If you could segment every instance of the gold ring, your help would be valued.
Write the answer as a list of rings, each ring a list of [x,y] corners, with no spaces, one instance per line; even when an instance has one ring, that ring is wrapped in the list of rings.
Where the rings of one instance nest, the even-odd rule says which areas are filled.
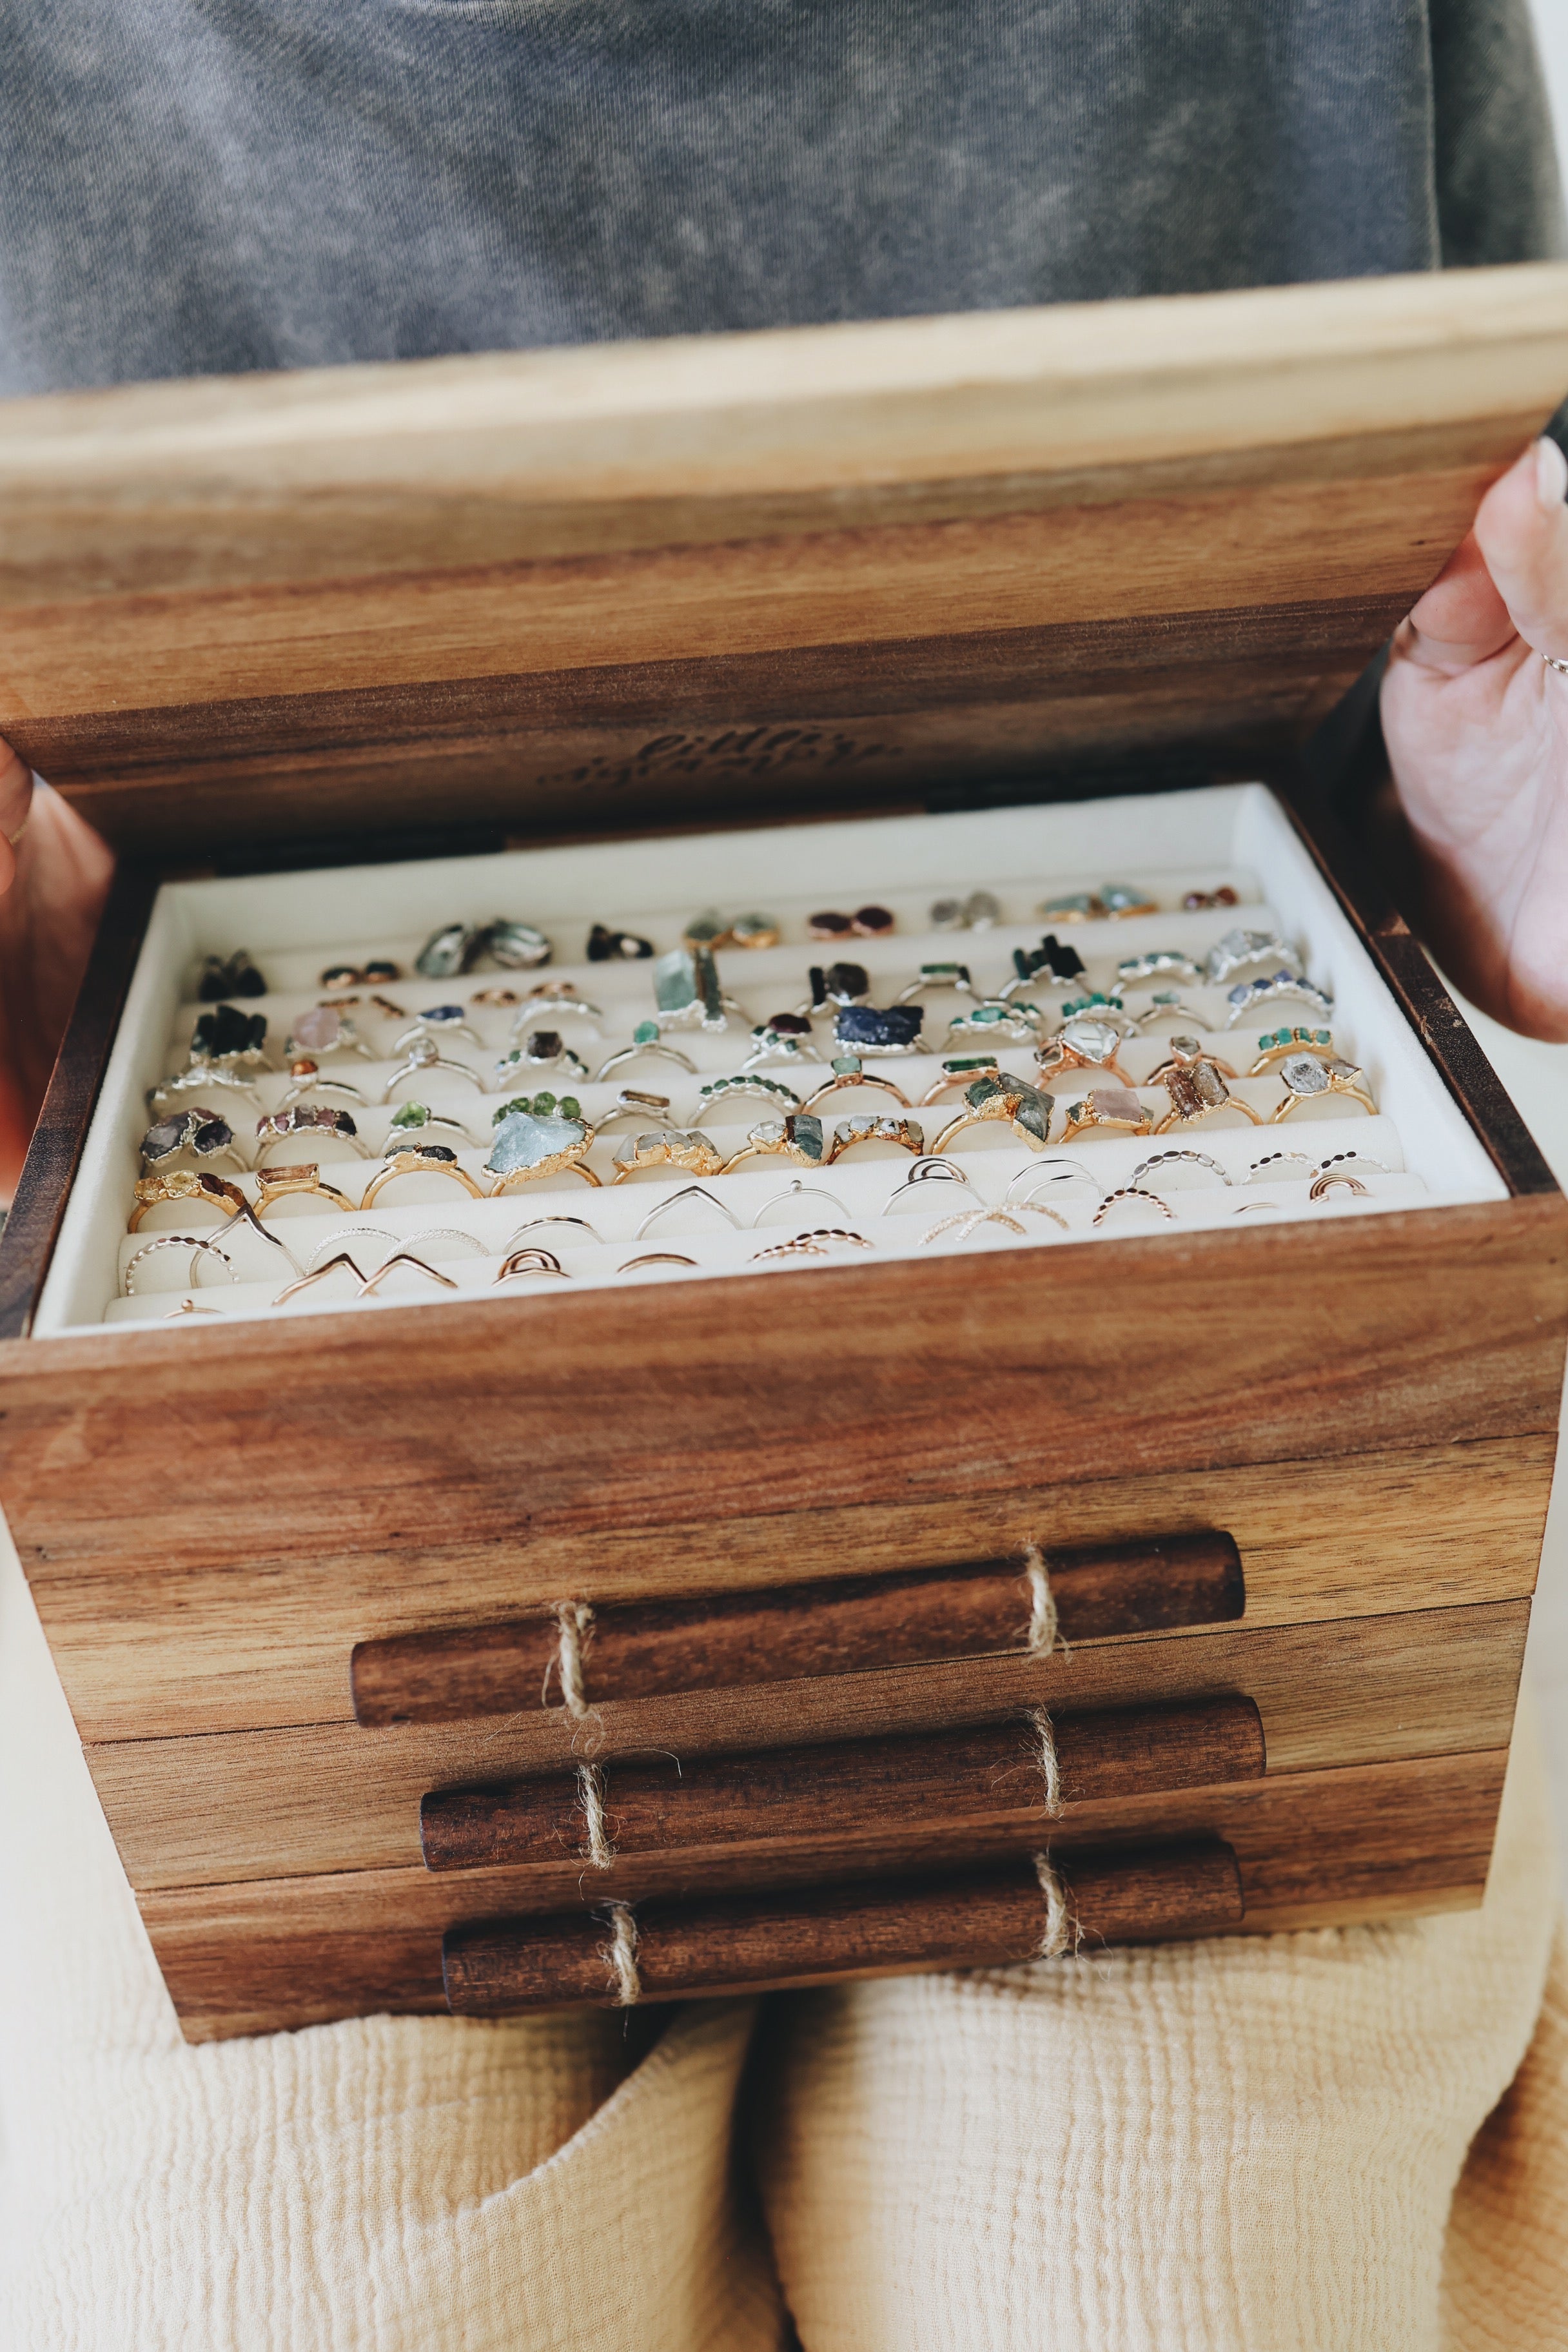
[[[1093,1090],[1085,1099],[1068,1106],[1061,1140],[1065,1144],[1096,1128],[1117,1133],[1146,1135],[1153,1131],[1151,1115],[1130,1088],[1117,1087]]]
[[[813,1114],[803,1110],[780,1118],[760,1121],[750,1129],[746,1143],[727,1160],[719,1173],[729,1173],[745,1160],[756,1157],[784,1157],[803,1167],[816,1169],[824,1165],[826,1149],[821,1120]]]
[[[483,1188],[461,1167],[452,1148],[437,1144],[406,1146],[390,1157],[374,1177],[362,1196],[361,1210],[368,1210],[389,1183],[402,1176],[418,1173],[436,1173],[453,1179],[473,1199],[485,1197]]]
[[[984,1075],[965,1091],[966,1108],[955,1117],[936,1139],[931,1156],[940,1158],[945,1154],[953,1137],[981,1124],[1005,1123],[1032,1150],[1043,1148],[1048,1140],[1053,1105],[1051,1097],[1036,1087]]]
[[[925,1149],[923,1127],[916,1118],[884,1115],[859,1115],[838,1121],[826,1159],[830,1165],[864,1143],[880,1142],[895,1144],[916,1157],[923,1156]]]
[[[685,1131],[661,1128],[624,1139],[614,1154],[616,1172],[610,1181],[616,1186],[645,1170],[675,1167],[701,1177],[718,1174],[724,1166],[724,1155],[701,1130]]]
[[[1329,1094],[1342,1095],[1359,1103],[1369,1115],[1376,1115],[1377,1106],[1365,1083],[1363,1071],[1338,1056],[1304,1052],[1281,1061],[1278,1073],[1287,1090],[1284,1098],[1272,1113],[1272,1124],[1287,1118],[1302,1104],[1310,1105]]]
[[[994,1055],[975,1055],[952,1057],[942,1062],[941,1075],[920,1099],[920,1108],[931,1107],[954,1090],[965,1091],[983,1076],[1016,1087],[1027,1083],[1003,1073]]]
[[[558,1106],[548,1111],[537,1107],[549,1097],[534,1097],[534,1108],[525,1108],[521,1102],[497,1118],[490,1152],[482,1171],[494,1179],[489,1197],[497,1197],[523,1183],[566,1174],[575,1174],[596,1189],[601,1180],[586,1163],[586,1156],[595,1139],[595,1129],[583,1118]]]
[[[1332,1034],[1326,1027],[1315,1030],[1296,1026],[1260,1034],[1258,1041],[1259,1051],[1258,1056],[1245,1074],[1249,1077],[1266,1074],[1283,1059],[1304,1051],[1333,1055]]]
[[[1170,1049],[1167,1058],[1151,1072],[1144,1084],[1150,1086],[1163,1085],[1173,1071],[1191,1069],[1203,1063],[1209,1064],[1227,1079],[1236,1080],[1239,1075],[1234,1067],[1215,1055],[1205,1050],[1196,1037],[1186,1035],[1172,1035],[1166,1041]]]
[[[1250,1125],[1262,1124],[1262,1117],[1250,1105],[1229,1091],[1221,1066],[1212,1056],[1201,1055],[1183,1056],[1167,1068],[1162,1081],[1169,1096],[1172,1107],[1152,1129],[1156,1136],[1194,1125],[1209,1116],[1227,1110],[1238,1111]]]
[[[177,1171],[137,1180],[134,1188],[135,1206],[128,1222],[127,1234],[137,1233],[149,1209],[164,1202],[206,1202],[228,1219],[241,1213],[247,1205],[242,1188],[208,1171]]]
[[[1070,1072],[1088,1070],[1103,1071],[1131,1088],[1134,1082],[1118,1059],[1123,1035],[1111,1020],[1083,1014],[1067,1019],[1057,1034],[1037,1049],[1036,1056],[1042,1084]]]
[[[862,1058],[858,1055],[836,1056],[830,1064],[834,1076],[816,1088],[800,1108],[813,1112],[818,1104],[838,1091],[872,1087],[888,1095],[905,1109],[911,1108],[909,1096],[890,1078],[866,1071]]]
[[[276,1200],[291,1195],[319,1195],[353,1215],[355,1206],[342,1192],[322,1179],[316,1163],[304,1163],[258,1171],[258,1191],[255,1212],[258,1220],[263,1217]],[[360,1205],[366,1205],[370,1195]]]
[[[1366,1196],[1369,1188],[1358,1179],[1344,1171],[1324,1171],[1315,1177],[1309,1189],[1309,1199],[1315,1202],[1324,1198],[1329,1191],[1335,1186],[1344,1186],[1357,1195]]]

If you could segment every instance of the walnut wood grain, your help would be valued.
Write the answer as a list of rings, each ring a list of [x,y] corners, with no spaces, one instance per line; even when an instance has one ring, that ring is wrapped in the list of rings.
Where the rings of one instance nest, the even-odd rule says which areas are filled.
[[[502,1869],[460,1875],[428,1874],[417,1864],[406,1868],[147,1891],[137,1900],[187,2037],[195,2041],[292,2028],[350,2015],[443,2011],[441,1938],[447,1927],[580,1903],[582,1865],[541,1902],[531,1872]],[[1082,1832],[1061,1824],[1049,1841],[1053,1856],[1066,1862],[1078,1845],[1140,1844],[1154,1837],[1222,1837],[1237,1853],[1247,1909],[1242,1933],[1344,1924],[1475,1905],[1483,1891],[1507,1752],[1496,1751],[1278,1777],[1086,1810]],[[1037,1831],[966,1827],[952,1844],[912,1857],[897,1850],[858,1853],[840,1866],[840,1881],[932,1867],[979,1868],[1039,1842]],[[619,1891],[634,1899],[682,1896],[683,1865],[656,1859]],[[756,1889],[800,1885],[799,1864],[748,1860],[741,1884]],[[823,1884],[834,1875],[815,1855],[806,1864],[806,1882]]]
[[[637,1914],[636,1963],[641,2000],[657,2000],[767,1985],[803,1984],[918,1969],[1008,1963],[1038,1956],[1047,1935],[1047,1915],[1038,1874],[1026,1863],[981,1874],[691,1905],[651,1905]],[[1235,1854],[1218,1842],[1109,1856],[1078,1855],[1063,1875],[1076,1935],[1087,1945],[1156,1940],[1172,1933],[1215,1932],[1240,1924],[1244,1907]],[[458,2015],[482,2017],[566,2004],[624,2005],[626,1995],[606,1958],[604,1919],[569,1916],[453,1931],[444,1941],[444,1971],[448,2007]]]
[[[126,1870],[135,1887],[420,1864],[417,1810],[425,1791],[573,1770],[579,1762],[643,1761],[658,1750],[692,1760],[780,1746],[894,1737],[987,1722],[1041,1704],[1056,1711],[1184,1704],[1247,1695],[1260,1710],[1272,1770],[1288,1772],[1505,1744],[1511,1726],[1529,1608],[1520,1602],[1254,1631],[1239,1626],[1085,1647],[1045,1660],[1015,1654],[833,1678],[609,1704],[581,1727],[559,1710],[451,1724],[405,1724],[369,1732],[346,1725],[89,1745],[86,1757]],[[574,1900],[580,1863],[534,1864],[541,1902]],[[810,1837],[775,1838],[760,1822],[742,1848],[754,1859],[815,1843]],[[636,1863],[626,1860],[605,1875],[612,1894]],[[814,1841],[821,1853],[857,1843],[841,1838]]]
[[[1188,1707],[1130,1709],[1058,1717],[1044,1725],[1028,1717],[895,1738],[773,1748],[700,1763],[658,1757],[490,1787],[426,1792],[420,1806],[420,1849],[430,1870],[457,1870],[571,1858],[607,1866],[613,1856],[773,1837],[827,1837],[917,1826],[929,1814],[946,1824],[969,1813],[990,1820],[1005,1810],[1036,1817],[1043,1829],[1062,1805],[1260,1776],[1266,1762],[1262,1723],[1253,1701],[1234,1697]],[[1052,1803],[1041,1741],[1048,1741],[1059,1783]]]
[[[1421,278],[1201,297],[861,326],[622,346],[49,397],[0,408],[0,599],[7,613],[0,724],[119,843],[328,835],[427,811],[520,823],[742,796],[794,804],[952,773],[1026,772],[1144,742],[1241,750],[1300,735],[1328,707],[1462,534],[1481,489],[1550,412],[1568,374],[1568,280],[1551,267]],[[739,751],[759,729],[791,740]]]
[[[884,1577],[819,1581],[759,1594],[712,1593],[690,1602],[658,1602],[570,1614],[567,1638],[577,1649],[583,1694],[589,1705],[700,1689],[834,1675],[1028,1646],[1034,1593],[1017,1560],[993,1559]],[[560,1702],[560,1624],[553,1616],[356,1644],[350,1663],[354,1717],[364,1727],[504,1714]],[[1208,1531],[1076,1554],[1052,1551],[1046,1557],[1060,1639],[1067,1642],[1230,1621],[1243,1615],[1246,1594],[1241,1559],[1229,1534]]]

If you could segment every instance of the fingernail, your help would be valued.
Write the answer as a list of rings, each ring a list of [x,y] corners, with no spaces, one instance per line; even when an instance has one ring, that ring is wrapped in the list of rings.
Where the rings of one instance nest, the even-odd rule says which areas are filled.
[[[1548,511],[1560,508],[1568,499],[1568,458],[1555,440],[1543,436],[1536,442],[1536,488],[1539,504]]]

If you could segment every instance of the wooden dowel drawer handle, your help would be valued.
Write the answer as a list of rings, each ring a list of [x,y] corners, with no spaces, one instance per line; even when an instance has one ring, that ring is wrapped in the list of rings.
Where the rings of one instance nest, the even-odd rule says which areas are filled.
[[[1043,1831],[1052,1812],[1072,1802],[1207,1786],[1261,1776],[1267,1764],[1261,1719],[1252,1700],[1236,1696],[1179,1706],[1062,1715],[1045,1727],[1030,1718],[888,1738],[776,1749],[679,1763],[674,1757],[603,1763],[500,1786],[431,1791],[421,1801],[420,1831],[424,1859],[432,1871],[575,1861],[607,1868],[619,1857],[749,1841],[883,1834],[971,1820],[1034,1816]]]
[[[693,1903],[653,1901],[637,1906],[454,1927],[443,1940],[443,1969],[447,2004],[454,2014],[484,2018],[545,2007],[628,2004],[857,1976],[1004,1964],[1030,1959],[1054,1948],[1145,1941],[1235,1927],[1246,1913],[1235,1854],[1218,1840],[1138,1851],[1051,1857],[1059,1899],[1055,1905],[1035,1864],[1025,1861],[960,1877],[827,1887]]]
[[[1039,1589],[1016,1558],[811,1583],[761,1591],[563,1611],[505,1622],[363,1642],[352,1654],[351,1681],[355,1718],[365,1727],[527,1711],[562,1703],[563,1664],[585,1705],[806,1677],[826,1676],[1027,1648],[1038,1633]],[[1047,1555],[1048,1592],[1064,1641],[1235,1621],[1245,1612],[1245,1583],[1239,1552],[1229,1534],[1211,1531]]]

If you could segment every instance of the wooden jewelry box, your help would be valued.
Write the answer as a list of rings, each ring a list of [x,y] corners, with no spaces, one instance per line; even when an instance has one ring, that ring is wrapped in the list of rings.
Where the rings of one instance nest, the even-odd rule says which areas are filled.
[[[186,384],[26,401],[0,409],[0,730],[115,842],[122,864],[0,1251],[0,1495],[121,1853],[187,2035],[208,2039],[389,2009],[478,2014],[1029,1957],[1094,1941],[1334,1923],[1474,1903],[1484,1886],[1553,1460],[1568,1306],[1568,1211],[1519,1119],[1401,920],[1359,880],[1293,756],[1462,536],[1478,499],[1568,385],[1568,268],[1542,268]],[[366,1215],[405,1248],[458,1225],[472,1249],[365,1297],[241,1263],[233,1286],[183,1291],[170,1250],[121,1298],[145,1093],[175,1067],[203,957],[252,950],[273,1037],[316,1000],[321,969],[389,955],[404,1012],[455,991],[495,1055],[476,997],[540,972],[412,978],[426,934],[506,913],[551,935],[556,979],[600,1004],[611,1043],[650,1002],[647,963],[583,961],[595,920],[673,949],[703,908],[766,910],[779,942],[718,957],[741,1013],[723,1034],[670,1033],[699,1064],[670,1116],[699,1128],[699,1094],[819,958],[811,915],[879,904],[896,927],[850,946],[884,1005],[937,953],[972,965],[981,994],[1048,928],[1038,905],[1100,894],[1067,938],[1097,988],[1141,952],[1204,957],[1234,922],[1289,939],[1376,1101],[1273,1126],[1277,1078],[1237,1079],[1259,1128],[955,1142],[977,1204],[1020,1213],[928,1245],[874,1149],[804,1177],[823,1256],[791,1257],[793,1164],[714,1178],[721,1201],[772,1207],[636,1230],[692,1180],[680,1168],[592,1188],[550,1180],[486,1201],[414,1179]],[[1138,1223],[1102,1205],[1152,1152],[1191,1147],[1214,1175]],[[363,1161],[321,1162],[348,1211],[286,1203],[270,1228],[313,1248],[355,1219]],[[1250,1172],[1300,1140],[1363,1171],[1360,1192]],[[560,1268],[496,1282],[519,1223],[558,1219]],[[990,929],[932,934],[931,902],[983,888],[1000,903]],[[1027,1185],[1064,1156],[1089,1166],[1042,1208]],[[935,1062],[867,1064],[915,1098]],[[1110,877],[1148,888],[1157,912],[1106,907]],[[338,1065],[374,1104],[391,1058]]]

